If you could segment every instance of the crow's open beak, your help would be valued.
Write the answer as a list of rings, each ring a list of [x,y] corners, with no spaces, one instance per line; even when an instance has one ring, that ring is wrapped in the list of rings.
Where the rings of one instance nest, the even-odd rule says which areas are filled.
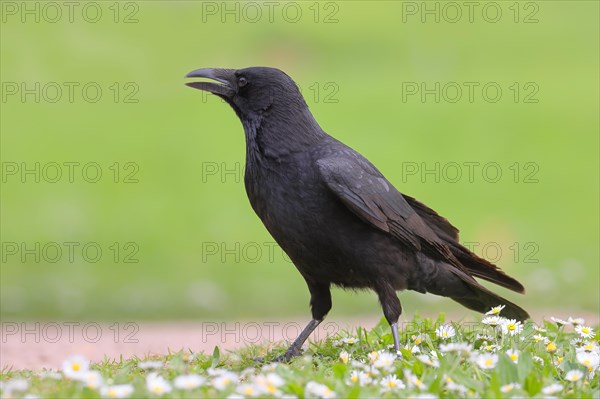
[[[184,76],[187,78],[204,78],[211,79],[220,83],[200,81],[187,82],[186,85],[197,89],[209,92],[222,97],[230,98],[235,94],[234,83],[235,79],[234,70],[230,69],[222,69],[205,68],[201,69],[195,70]]]

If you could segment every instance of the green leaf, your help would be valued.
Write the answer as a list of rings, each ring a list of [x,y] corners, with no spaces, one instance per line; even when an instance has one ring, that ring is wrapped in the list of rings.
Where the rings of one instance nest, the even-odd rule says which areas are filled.
[[[347,372],[348,368],[346,364],[340,363],[338,363],[333,365],[333,373],[335,377],[339,379],[343,379],[345,376]]]
[[[529,394],[530,396],[534,396],[540,392],[542,388],[543,384],[542,379],[537,376],[535,372],[531,371],[526,378],[523,387]]]
[[[213,351],[212,359],[211,368],[215,368],[218,366],[220,358],[220,351],[218,346],[215,346],[214,350]]]

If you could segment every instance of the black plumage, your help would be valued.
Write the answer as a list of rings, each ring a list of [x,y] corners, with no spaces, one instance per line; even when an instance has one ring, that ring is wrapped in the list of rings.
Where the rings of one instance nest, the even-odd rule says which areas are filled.
[[[408,289],[448,297],[475,311],[484,312],[497,305],[505,305],[502,316],[523,320],[529,317],[525,310],[490,291],[478,283],[473,276],[487,280],[517,292],[524,292],[523,286],[494,265],[474,254],[459,243],[458,230],[443,217],[415,199],[401,193],[363,156],[324,132],[311,114],[297,86],[289,76],[276,68],[255,67],[238,70],[222,69],[202,69],[191,72],[186,77],[212,79],[219,83],[201,81],[187,82],[189,86],[213,93],[229,103],[240,119],[244,128],[246,141],[245,187],[252,207],[272,236],[288,255],[307,283],[311,296],[312,320],[282,358],[287,359],[297,354],[307,337],[325,317],[332,305],[330,291],[331,284],[347,288],[372,289],[378,295],[385,317],[392,327],[395,349],[399,349],[397,322],[402,310],[396,291]]]

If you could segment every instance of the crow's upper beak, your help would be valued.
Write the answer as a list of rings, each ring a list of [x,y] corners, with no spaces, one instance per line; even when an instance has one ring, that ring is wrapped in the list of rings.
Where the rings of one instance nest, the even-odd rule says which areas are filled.
[[[212,93],[220,96],[230,98],[235,94],[234,84],[235,80],[234,70],[230,69],[203,68],[203,69],[194,70],[185,76],[187,78],[206,78],[221,82],[217,83],[201,81],[187,82],[186,85],[194,88]]]

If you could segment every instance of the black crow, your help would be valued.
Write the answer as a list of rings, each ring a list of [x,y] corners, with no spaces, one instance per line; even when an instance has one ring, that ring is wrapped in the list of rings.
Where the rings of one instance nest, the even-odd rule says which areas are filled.
[[[402,310],[396,291],[406,289],[448,297],[475,311],[484,312],[497,305],[505,305],[501,315],[523,321],[529,317],[525,310],[483,287],[473,277],[479,277],[520,293],[524,293],[524,287],[493,264],[477,256],[459,243],[458,230],[443,217],[419,201],[398,191],[365,157],[324,132],[312,115],[297,86],[287,74],[275,68],[252,67],[244,69],[198,69],[187,74],[186,78],[208,78],[215,82],[191,81],[186,85],[217,95],[231,106],[241,121],[245,132],[246,146],[245,185],[250,204],[274,239],[288,255],[307,283],[311,298],[312,320],[279,360],[288,360],[299,353],[304,342],[325,317],[332,305],[330,290],[331,285],[355,289],[372,289],[378,296],[385,317],[391,326],[395,349],[399,352],[398,320]]]

